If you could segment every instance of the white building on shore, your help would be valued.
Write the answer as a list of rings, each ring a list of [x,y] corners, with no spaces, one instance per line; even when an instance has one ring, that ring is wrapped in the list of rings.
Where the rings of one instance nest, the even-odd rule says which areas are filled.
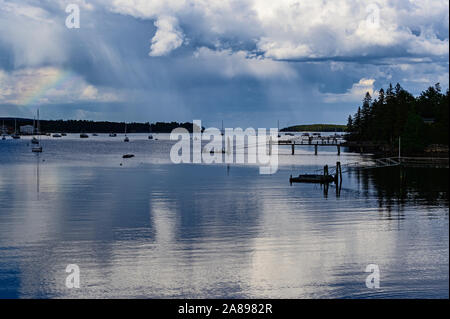
[[[25,126],[20,126],[20,133],[25,134],[33,134],[34,128],[32,125],[23,125]]]

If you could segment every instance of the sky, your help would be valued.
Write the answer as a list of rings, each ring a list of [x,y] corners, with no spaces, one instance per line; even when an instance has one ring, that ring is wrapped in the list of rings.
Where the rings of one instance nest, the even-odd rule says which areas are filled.
[[[278,0],[68,0],[0,0],[0,117],[34,117],[38,108],[43,119],[76,119],[144,122],[201,120],[204,126],[220,127],[222,119],[227,127],[276,127],[278,119],[281,127],[299,124],[324,123],[346,124],[348,114],[353,114],[367,91],[375,97],[379,88],[398,83],[415,95],[438,82],[447,90],[449,79],[449,1],[441,0]],[[66,19],[73,12],[65,12],[69,3],[79,7],[80,28],[67,28]]]

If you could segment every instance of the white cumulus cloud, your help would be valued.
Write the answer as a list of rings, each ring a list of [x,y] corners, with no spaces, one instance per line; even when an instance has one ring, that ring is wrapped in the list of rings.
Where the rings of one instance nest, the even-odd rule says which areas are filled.
[[[157,27],[157,31],[151,41],[150,56],[162,56],[166,55],[183,44],[183,34],[178,27],[178,23],[176,18],[169,16],[163,16],[158,18],[155,22],[155,26]]]

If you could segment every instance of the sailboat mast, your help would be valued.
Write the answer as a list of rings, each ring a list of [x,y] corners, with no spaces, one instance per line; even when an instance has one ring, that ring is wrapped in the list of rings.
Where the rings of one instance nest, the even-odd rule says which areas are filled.
[[[40,140],[40,121],[39,108],[37,111],[37,133],[39,136],[39,142]]]

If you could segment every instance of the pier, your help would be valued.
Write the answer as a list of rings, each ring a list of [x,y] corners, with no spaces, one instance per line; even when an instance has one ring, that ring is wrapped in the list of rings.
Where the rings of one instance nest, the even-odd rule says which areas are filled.
[[[318,155],[318,147],[331,147],[336,148],[338,156],[341,152],[341,146],[344,146],[345,141],[341,139],[331,138],[320,138],[315,140],[310,139],[306,141],[304,140],[282,140],[278,141],[278,145],[282,146],[283,145],[288,146],[286,145],[291,145],[291,154],[295,156],[295,147],[308,146],[314,146],[314,151],[315,155]]]
[[[330,167],[326,169],[328,173],[328,169],[331,172],[336,172],[337,169],[341,174],[353,169],[370,169],[390,167],[400,166],[404,167],[425,168],[449,168],[449,158],[423,157],[391,157],[389,158],[382,158],[363,161],[354,162],[340,165],[340,163],[335,166]],[[315,172],[326,172],[325,169],[320,169]]]

